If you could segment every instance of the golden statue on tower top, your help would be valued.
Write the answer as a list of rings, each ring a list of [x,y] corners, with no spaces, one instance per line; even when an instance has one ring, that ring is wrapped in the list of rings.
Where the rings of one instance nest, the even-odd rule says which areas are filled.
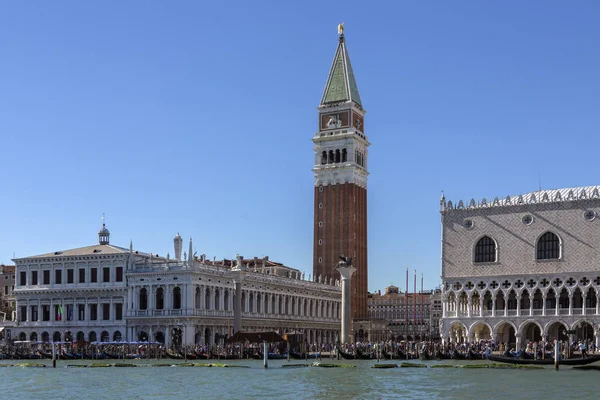
[[[340,36],[343,35],[344,31],[344,24],[343,22],[338,25],[338,33]]]

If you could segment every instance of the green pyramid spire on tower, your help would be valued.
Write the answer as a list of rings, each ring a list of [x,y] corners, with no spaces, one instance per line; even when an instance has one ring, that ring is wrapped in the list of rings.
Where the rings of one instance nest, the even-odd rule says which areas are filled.
[[[343,23],[338,30],[340,34],[338,44],[321,102],[321,105],[332,105],[338,103],[342,103],[351,101],[362,107],[361,101],[351,64],[348,53],[343,32]]]

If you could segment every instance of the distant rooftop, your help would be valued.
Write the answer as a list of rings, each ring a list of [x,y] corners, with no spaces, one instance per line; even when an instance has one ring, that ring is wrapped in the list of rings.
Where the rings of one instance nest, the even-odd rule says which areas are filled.
[[[15,271],[15,265],[10,265],[0,264],[0,273],[14,273]]]

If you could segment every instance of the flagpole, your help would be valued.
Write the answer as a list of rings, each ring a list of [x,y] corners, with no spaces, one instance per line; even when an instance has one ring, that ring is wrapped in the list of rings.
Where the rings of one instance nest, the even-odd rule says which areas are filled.
[[[408,359],[408,329],[409,313],[408,292],[408,286],[409,270],[407,265],[406,268],[406,280],[405,301],[405,307],[406,313],[405,318],[406,316],[405,329],[406,334],[405,339],[405,348],[404,348],[406,355],[406,359]]]
[[[417,317],[416,300],[417,300],[416,295],[416,283],[417,277],[416,268],[414,271],[414,279],[413,298],[413,334],[415,331],[415,326],[417,321]]]

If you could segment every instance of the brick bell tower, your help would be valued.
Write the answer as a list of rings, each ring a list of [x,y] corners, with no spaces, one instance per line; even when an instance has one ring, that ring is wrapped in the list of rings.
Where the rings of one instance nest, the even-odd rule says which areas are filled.
[[[352,277],[351,290],[351,301],[352,319],[367,319],[367,301],[368,279],[367,256],[367,167],[369,143],[365,134],[364,123],[365,110],[363,108],[347,50],[342,23],[338,28],[339,40],[322,98],[318,110],[318,130],[313,137],[315,157],[314,168],[314,244],[313,275],[317,277],[340,279],[339,273],[335,269],[341,256],[352,257],[352,262],[357,271]]]

